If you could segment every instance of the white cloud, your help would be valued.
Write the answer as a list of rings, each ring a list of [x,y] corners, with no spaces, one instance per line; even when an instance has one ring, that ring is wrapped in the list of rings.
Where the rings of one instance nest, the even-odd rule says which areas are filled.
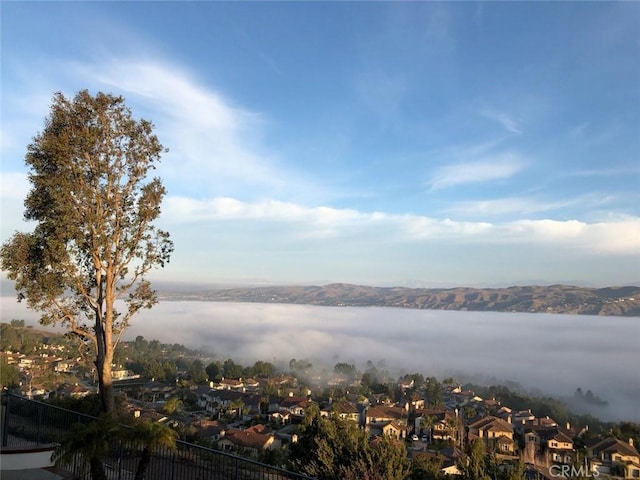
[[[488,182],[496,180],[503,180],[511,177],[520,171],[525,167],[526,163],[520,155],[512,152],[508,152],[470,161],[446,165],[437,169],[428,183],[433,191],[455,186],[467,184]]]
[[[564,209],[579,206],[584,207],[588,206],[595,207],[599,207],[607,204],[615,200],[615,197],[611,195],[600,195],[590,194],[564,200],[552,201],[543,201],[539,199],[531,197],[510,197],[495,199],[463,201],[455,203],[443,211],[457,215],[474,216],[495,216],[511,214],[528,215],[535,213],[545,212]]]
[[[323,186],[309,180],[292,168],[283,168],[284,160],[265,147],[260,141],[269,125],[269,119],[263,114],[237,105],[221,92],[203,84],[192,74],[179,66],[155,60],[104,60],[97,64],[75,64],[69,67],[80,77],[109,90],[124,95],[136,116],[140,115],[153,121],[159,138],[169,151],[163,158],[158,170],[171,192],[202,196],[237,195],[254,199],[266,196],[304,197],[312,194],[323,195]]]
[[[511,244],[515,245],[538,244],[547,247],[551,246],[574,247],[594,252],[614,254],[640,254],[640,217],[622,217],[595,223],[590,223],[574,220],[565,221],[524,219],[501,223],[458,221],[449,218],[439,219],[417,215],[360,212],[352,209],[341,209],[323,206],[309,207],[291,203],[270,200],[248,203],[232,198],[215,198],[203,201],[171,196],[167,198],[162,219],[178,228],[189,223],[207,224],[231,220],[262,223],[266,225],[278,224],[279,235],[294,239],[302,240],[310,237],[339,238],[366,238],[368,244],[386,242],[400,247],[407,242],[443,241],[468,244],[495,245]]]
[[[99,82],[122,91],[146,108],[154,110],[154,121],[162,131],[164,141],[171,149],[175,162],[171,169],[174,174],[191,176],[197,171],[203,176],[223,175],[255,183],[277,181],[277,175],[258,152],[246,146],[255,135],[250,132],[262,122],[259,114],[235,106],[220,93],[201,86],[185,72],[174,66],[151,62],[119,61],[109,63],[93,74]]]
[[[512,134],[519,135],[523,133],[520,127],[519,122],[510,115],[504,112],[500,112],[491,110],[483,110],[479,113],[484,117],[497,122],[507,131]]]
[[[597,253],[618,254],[640,255],[640,218],[634,217],[629,217],[608,222],[588,223],[575,220],[566,221],[546,220],[520,220],[507,225],[504,232],[515,241],[523,241],[551,246],[579,248],[587,252]]]

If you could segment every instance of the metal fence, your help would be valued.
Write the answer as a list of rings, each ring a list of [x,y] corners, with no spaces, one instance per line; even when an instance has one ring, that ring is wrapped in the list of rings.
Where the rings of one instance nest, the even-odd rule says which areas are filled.
[[[146,478],[150,480],[314,480],[310,477],[238,456],[178,440],[176,450],[165,448],[154,448],[147,470]],[[94,417],[64,409],[42,402],[32,400],[4,392],[2,396],[2,436],[1,441],[3,447],[26,447],[51,444],[60,444],[67,438],[74,425],[94,422],[98,420]],[[110,480],[133,480],[141,454],[138,448],[124,442],[114,441],[104,459],[105,469]],[[91,479],[80,457],[63,467],[83,479]]]

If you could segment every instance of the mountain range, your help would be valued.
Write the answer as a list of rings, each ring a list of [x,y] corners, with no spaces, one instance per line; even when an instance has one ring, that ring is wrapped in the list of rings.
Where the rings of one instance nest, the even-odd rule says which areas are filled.
[[[206,301],[304,304],[326,306],[369,306],[445,310],[549,313],[578,314],[612,316],[640,316],[640,286],[592,288],[565,285],[533,286],[514,286],[503,288],[421,288],[364,286],[340,283],[334,283],[322,286],[268,286],[214,289],[198,291],[160,290],[159,295],[162,300],[195,300]]]

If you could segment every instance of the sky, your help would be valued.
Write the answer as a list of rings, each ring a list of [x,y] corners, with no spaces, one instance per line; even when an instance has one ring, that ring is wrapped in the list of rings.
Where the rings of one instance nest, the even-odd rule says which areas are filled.
[[[0,241],[5,242],[15,231],[33,228],[22,220],[23,201],[30,187],[24,157],[28,143],[43,127],[55,91],[70,96],[83,89],[123,95],[136,118],[150,119],[162,144],[169,149],[156,171],[168,189],[157,225],[170,232],[176,248],[169,265],[151,275],[152,280],[228,284],[317,284],[340,282],[373,285],[438,286],[499,286],[556,283],[596,286],[640,284],[640,2],[288,2],[1,2]]]

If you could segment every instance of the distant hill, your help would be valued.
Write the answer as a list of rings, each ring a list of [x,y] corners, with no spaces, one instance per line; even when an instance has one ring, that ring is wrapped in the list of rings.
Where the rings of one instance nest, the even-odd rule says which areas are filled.
[[[195,292],[160,292],[162,300],[196,300],[207,301],[305,304],[327,306],[379,306],[421,309],[478,311],[555,313],[618,316],[640,316],[640,287],[635,286],[591,288],[562,285],[538,286],[514,286],[506,288],[431,288],[375,287],[337,283],[323,286],[276,286],[220,289]]]

